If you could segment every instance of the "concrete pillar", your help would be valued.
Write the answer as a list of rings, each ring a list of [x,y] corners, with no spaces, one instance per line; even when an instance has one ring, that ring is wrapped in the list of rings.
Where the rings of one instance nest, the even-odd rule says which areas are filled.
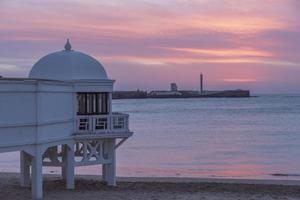
[[[61,171],[62,179],[66,181],[66,162],[67,154],[66,156],[67,152],[66,145],[62,145],[61,149],[62,153],[62,162]]]
[[[74,154],[74,146],[70,147],[66,145],[65,144],[66,148],[65,147],[66,151],[65,168],[66,188],[69,189],[74,189],[74,169],[75,165]]]
[[[20,154],[20,183],[21,187],[30,187],[30,159],[31,159],[30,155],[25,152],[26,151],[21,151]]]
[[[71,148],[67,145],[62,145],[62,176],[63,180],[65,180],[67,189],[74,189],[74,169],[75,165],[74,154],[74,147]]]
[[[111,161],[111,163],[107,164],[105,167],[105,177],[108,185],[111,186],[116,186],[116,160],[115,143],[115,139],[110,139],[112,140],[107,141],[107,145],[108,157]]]
[[[102,156],[103,154],[104,159],[108,159],[108,147],[107,149],[108,145],[108,143],[105,139],[105,142],[104,140],[102,144],[103,146],[103,151]],[[102,164],[102,177],[103,181],[107,183],[107,164]]]
[[[35,154],[32,158],[32,179],[31,184],[32,198],[35,200],[41,200],[43,197],[43,180],[42,169],[43,151],[39,148],[37,146]]]
[[[102,164],[102,178],[104,182],[107,182],[107,166],[106,168],[107,164]]]

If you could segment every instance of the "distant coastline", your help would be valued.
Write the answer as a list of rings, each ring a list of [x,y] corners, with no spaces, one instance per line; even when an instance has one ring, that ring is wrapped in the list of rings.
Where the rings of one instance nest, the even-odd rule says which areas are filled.
[[[244,98],[251,97],[250,92],[249,90],[235,90],[213,91],[201,91],[203,92],[195,91],[180,90],[174,91],[152,91],[150,92],[138,90],[136,91],[114,91],[112,95],[113,100],[114,99],[136,99],[157,98]]]
[[[248,90],[243,90],[239,89],[235,90],[228,90],[214,91],[204,90],[204,77],[202,73],[201,72],[200,77],[199,91],[197,90],[178,90],[178,88],[176,83],[170,83],[170,90],[168,91],[155,90],[150,92],[146,91],[139,90],[133,91],[114,91],[112,95],[113,100],[114,99],[135,99],[156,98],[245,98],[250,97],[250,91]]]

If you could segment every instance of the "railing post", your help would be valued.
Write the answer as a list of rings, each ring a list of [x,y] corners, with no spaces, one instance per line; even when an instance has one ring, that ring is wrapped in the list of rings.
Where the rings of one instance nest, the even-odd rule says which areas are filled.
[[[75,119],[75,130],[76,132],[79,131],[79,120],[77,116]]]
[[[126,121],[126,125],[125,123],[126,129],[126,131],[129,131],[129,115],[126,115],[126,119],[125,117]]]
[[[92,133],[96,132],[95,131],[95,129],[94,124],[95,126],[94,119],[96,119],[92,116],[89,116],[89,122],[91,127],[90,127],[89,131]]]
[[[109,126],[109,132],[113,132],[113,114],[111,114],[108,116]]]
[[[113,126],[112,122],[113,124],[113,120],[112,117],[113,119],[112,104],[112,92],[110,92],[108,93],[109,97],[109,102],[108,100],[109,104],[109,107],[108,120],[109,121],[108,132],[111,132],[109,133],[113,132]]]

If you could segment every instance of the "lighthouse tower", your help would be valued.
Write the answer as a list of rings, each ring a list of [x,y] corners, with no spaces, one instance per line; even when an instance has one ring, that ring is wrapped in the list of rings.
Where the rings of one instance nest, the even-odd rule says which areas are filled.
[[[112,186],[116,185],[116,149],[133,134],[129,129],[129,115],[112,111],[112,94],[114,81],[109,79],[103,66],[94,58],[81,52],[73,50],[68,39],[63,50],[52,53],[43,57],[32,67],[28,78],[0,78],[0,152],[20,151],[20,179],[22,187],[31,187],[33,199],[43,199],[43,185],[42,170],[43,166],[53,166],[62,168],[62,178],[66,180],[66,188],[74,189],[74,170],[75,166],[102,165],[103,180]]]
[[[204,90],[203,89],[203,75],[201,72],[200,77],[200,91],[199,89],[200,94],[203,94]]]

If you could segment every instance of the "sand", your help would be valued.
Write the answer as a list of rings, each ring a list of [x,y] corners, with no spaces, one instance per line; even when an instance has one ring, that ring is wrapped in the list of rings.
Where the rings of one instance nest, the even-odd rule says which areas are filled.
[[[44,182],[44,200],[75,200],[80,199],[97,200],[101,199],[106,200],[115,200],[119,199],[126,200],[134,200],[143,199],[156,200],[160,199],[167,200],[235,200],[256,200],[254,199],[271,200],[300,199],[300,187],[298,183],[290,182],[276,182],[275,186],[268,182],[255,183],[251,181],[229,181],[197,179],[173,178],[118,178],[118,187],[111,187],[107,186],[100,181],[100,177],[96,176],[76,176],[76,190],[66,190],[63,183],[58,176],[46,175]],[[19,200],[31,199],[30,188],[21,188],[19,185],[18,175],[10,173],[0,173],[0,199]]]

